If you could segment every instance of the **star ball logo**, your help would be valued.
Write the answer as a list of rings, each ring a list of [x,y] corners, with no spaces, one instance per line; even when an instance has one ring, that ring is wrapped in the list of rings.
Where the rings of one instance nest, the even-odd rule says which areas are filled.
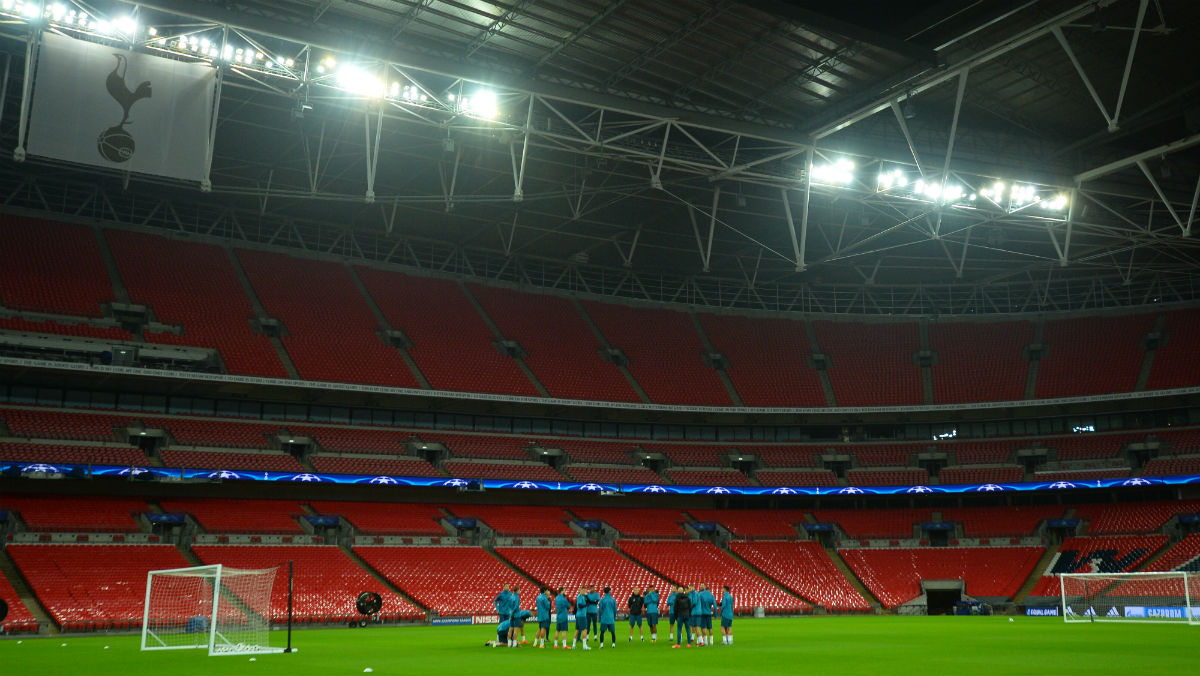
[[[999,485],[993,484],[984,484],[975,489],[976,491],[981,492],[990,492],[1003,491],[1007,489]]]
[[[372,484],[387,485],[393,485],[398,483],[396,479],[392,477],[388,476],[377,476],[370,479],[368,483]]]
[[[241,475],[236,472],[224,470],[216,471],[205,474],[206,478],[215,479],[240,479]]]
[[[454,478],[442,482],[442,486],[453,487],[463,487],[468,485],[468,481],[464,479]]]
[[[730,494],[733,492],[726,488],[722,487],[712,487],[704,491],[707,494]]]
[[[645,487],[641,492],[654,493],[666,493],[667,491],[665,488],[659,485],[651,485]]]
[[[539,487],[536,483],[529,481],[521,481],[514,484],[514,488],[525,489],[535,489]]]
[[[309,473],[302,473],[292,477],[288,480],[302,482],[320,482],[325,480],[317,475]]]
[[[1142,478],[1133,478],[1122,482],[1122,486],[1138,486],[1149,485],[1153,483],[1146,479]]]
[[[37,463],[24,466],[22,469],[23,472],[34,473],[44,473],[49,474],[58,473],[60,469],[55,466],[46,464]],[[129,471],[127,470],[121,473],[126,473]]]
[[[1074,488],[1077,486],[1074,483],[1065,481],[1058,481],[1049,485],[1048,488],[1053,489],[1065,489]]]
[[[837,493],[842,494],[862,494],[865,492],[860,488],[855,487],[851,486],[853,487],[848,487],[838,490]]]
[[[930,493],[934,492],[932,488],[925,486],[914,486],[907,489],[905,493],[913,494]]]
[[[771,491],[771,494],[780,495],[792,495],[797,494],[797,491],[791,488],[785,487],[780,487],[782,488],[777,488]]]
[[[579,490],[586,491],[602,491],[605,489],[601,485],[594,483],[587,483],[580,486]]]

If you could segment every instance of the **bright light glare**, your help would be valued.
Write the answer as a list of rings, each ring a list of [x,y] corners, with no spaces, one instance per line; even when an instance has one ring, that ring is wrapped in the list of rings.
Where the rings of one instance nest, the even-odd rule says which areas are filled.
[[[469,97],[464,96],[460,100],[460,109],[467,114],[484,119],[494,119],[498,113],[498,107],[495,94],[488,90],[481,90]]]
[[[29,19],[37,18],[41,11],[39,4],[36,2],[26,2],[19,8],[22,15]]]
[[[903,173],[897,168],[889,172],[881,172],[878,179],[879,187],[883,190],[888,190],[894,187],[905,187],[908,183],[907,179]]]
[[[338,86],[354,94],[369,97],[382,97],[385,93],[385,85],[381,79],[355,66],[342,66],[337,73]]]
[[[1068,199],[1066,195],[1062,194],[1059,194],[1050,200],[1043,203],[1043,206],[1048,209],[1054,211],[1062,211],[1068,206]]]
[[[1011,191],[1012,204],[1018,207],[1033,202],[1038,201],[1035,188],[1028,185],[1014,185]]]
[[[112,23],[113,28],[124,35],[128,36],[132,36],[136,33],[138,26],[137,22],[131,17],[125,16],[114,20]]]
[[[835,185],[847,185],[853,182],[855,165],[852,161],[839,157],[833,164],[813,166],[811,178],[812,182]]]

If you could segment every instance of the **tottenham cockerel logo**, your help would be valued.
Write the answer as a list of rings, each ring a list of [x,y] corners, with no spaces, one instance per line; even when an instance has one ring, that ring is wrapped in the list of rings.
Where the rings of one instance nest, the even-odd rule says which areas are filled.
[[[128,66],[127,56],[121,54],[114,54],[117,63],[106,79],[105,85],[109,94],[122,108],[123,114],[119,123],[101,132],[97,142],[99,154],[107,160],[116,163],[121,163],[130,160],[134,154],[136,146],[133,136],[124,128],[133,122],[129,119],[131,107],[139,100],[151,97],[151,81],[142,81],[134,90],[130,90],[125,80]]]

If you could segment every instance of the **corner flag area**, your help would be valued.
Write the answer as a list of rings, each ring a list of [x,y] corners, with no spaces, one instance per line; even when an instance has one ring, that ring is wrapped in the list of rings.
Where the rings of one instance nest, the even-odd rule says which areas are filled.
[[[678,674],[909,674],[927,676],[942,674],[1200,674],[1194,651],[1197,630],[1193,627],[1132,624],[1066,624],[1056,618],[992,617],[859,617],[738,619],[734,625],[735,644],[675,650],[660,636],[658,643],[619,640],[615,647],[592,651],[539,649],[526,645],[514,649],[483,647],[496,633],[491,625],[459,627],[384,627],[298,631],[292,636],[297,653],[211,658],[199,651],[140,652],[137,635],[76,637],[64,636],[0,640],[0,676],[49,674],[136,675],[265,675],[418,674],[556,676],[567,673],[579,675]],[[272,635],[272,645],[284,638],[281,632]]]

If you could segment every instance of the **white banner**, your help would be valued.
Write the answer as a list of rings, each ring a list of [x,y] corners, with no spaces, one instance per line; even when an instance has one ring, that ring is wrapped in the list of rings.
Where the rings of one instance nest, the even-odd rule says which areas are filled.
[[[45,33],[38,60],[30,118],[27,151],[35,155],[89,165],[195,181],[205,180],[205,166],[217,71],[205,63],[188,63]]]

